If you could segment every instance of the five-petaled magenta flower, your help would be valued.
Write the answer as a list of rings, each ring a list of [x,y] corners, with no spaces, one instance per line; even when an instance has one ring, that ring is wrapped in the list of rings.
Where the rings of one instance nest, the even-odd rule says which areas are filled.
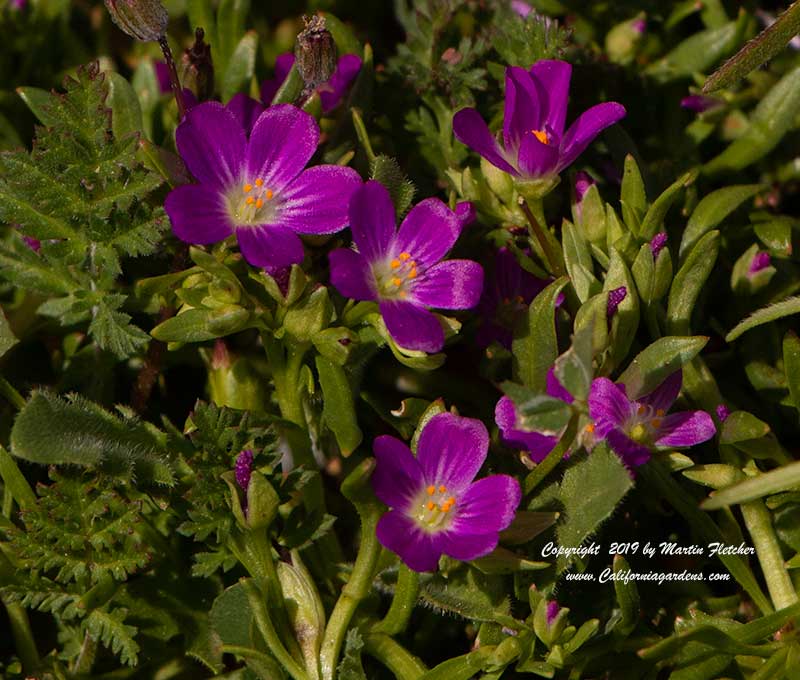
[[[526,312],[531,301],[549,282],[536,277],[523,269],[512,252],[508,248],[502,247],[496,252],[494,275],[486,278],[482,296],[477,310],[482,318],[482,324],[478,331],[476,339],[480,347],[487,347],[495,340],[507,349],[511,348],[513,331],[517,321]]]
[[[371,179],[353,194],[350,204],[350,225],[357,252],[344,248],[335,250],[329,254],[332,283],[342,295],[358,300],[374,300],[379,302],[380,311],[389,332],[397,344],[405,349],[432,352],[440,351],[444,343],[444,334],[441,324],[428,308],[454,310],[469,309],[477,304],[483,284],[483,271],[480,265],[470,260],[451,260],[439,262],[455,244],[464,223],[440,199],[428,198],[412,208],[397,231],[394,207],[387,188]]]
[[[495,409],[495,421],[501,431],[502,439],[507,445],[526,449],[529,453],[532,460],[537,463],[542,461],[558,443],[560,437],[531,430],[521,429],[520,418],[513,401],[508,396],[503,396],[498,402]],[[547,374],[546,385],[546,394],[569,404],[574,403],[574,398],[561,383],[555,375],[553,368],[550,368]]]
[[[505,109],[502,135],[499,143],[493,136],[480,114],[473,108],[462,109],[454,116],[453,127],[456,137],[498,168],[522,180],[536,180],[553,178],[574,161],[602,130],[619,121],[625,114],[624,107],[614,102],[598,104],[586,111],[564,132],[572,65],[564,61],[544,60],[538,62],[528,71],[520,67],[507,67],[506,74]]]
[[[348,89],[355,79],[362,65],[361,59],[353,54],[346,54],[339,57],[336,69],[328,82],[317,88],[320,98],[323,113],[327,114],[337,108],[342,101]],[[290,53],[283,53],[276,58],[274,78],[263,82],[261,88],[261,101],[268,106],[288,75],[295,61],[294,55]]]
[[[375,439],[373,447],[378,464],[371,480],[376,496],[391,508],[377,524],[377,536],[382,545],[399,555],[405,564],[415,571],[434,571],[442,553],[464,562],[484,556],[496,549],[499,532],[510,526],[521,498],[521,490],[518,481],[508,475],[494,475],[473,482],[486,457],[490,440],[485,426],[478,420],[443,413],[435,416],[424,426],[418,442],[418,453],[416,458],[405,443],[392,436],[381,436]]]
[[[361,181],[355,170],[342,166],[322,165],[303,170],[317,148],[320,135],[318,125],[312,116],[289,104],[270,107],[260,114],[248,138],[243,125],[230,110],[215,102],[205,102],[189,110],[175,133],[178,150],[199,184],[179,186],[168,195],[165,204],[174,232],[181,240],[196,244],[210,244],[236,234],[243,257],[254,266],[276,268],[301,262],[305,254],[298,234],[331,234],[347,226],[347,202]]]
[[[607,378],[596,378],[592,383],[588,400],[589,413],[595,424],[594,435],[598,440],[605,439],[626,465],[632,468],[641,465],[649,460],[653,448],[679,448],[690,447],[708,440],[714,436],[716,428],[711,417],[704,411],[691,411],[665,415],[681,392],[682,374],[680,370],[671,375],[659,386],[650,393],[635,400],[628,399],[624,385],[614,383]]]

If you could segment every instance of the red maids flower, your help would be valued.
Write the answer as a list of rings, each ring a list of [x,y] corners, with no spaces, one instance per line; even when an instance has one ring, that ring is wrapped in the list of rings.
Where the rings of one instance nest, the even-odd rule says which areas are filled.
[[[322,165],[303,170],[317,148],[320,132],[313,117],[290,104],[269,107],[259,115],[248,137],[241,121],[231,110],[215,102],[204,102],[189,110],[176,132],[177,147],[187,166],[199,183],[177,187],[167,196],[165,207],[177,237],[190,244],[213,244],[235,234],[244,258],[254,266],[276,268],[302,262],[304,253],[299,234],[331,234],[348,226],[347,207],[349,197],[362,181],[352,168],[330,165]]]
[[[687,448],[706,441],[714,436],[716,428],[711,417],[704,411],[690,411],[666,415],[680,392],[682,381],[682,371],[676,371],[650,393],[635,400],[628,399],[624,385],[614,383],[607,378],[597,378],[593,381],[588,399],[589,413],[595,424],[594,434],[597,439],[606,439],[611,447],[628,467],[636,467],[648,461],[653,448]]]
[[[435,416],[425,425],[419,438],[417,458],[413,455],[407,445],[395,437],[383,436],[376,438],[373,449],[378,463],[371,482],[376,496],[391,508],[377,524],[377,536],[383,546],[399,555],[406,565],[418,572],[435,570],[442,553],[463,562],[487,555],[497,547],[499,533],[509,526],[522,497],[518,481],[508,475],[495,475],[473,481],[486,458],[489,440],[485,426],[478,420],[443,413]]]
[[[331,281],[342,295],[358,300],[378,301],[382,317],[390,334],[398,345],[406,349],[437,353],[444,345],[444,332],[439,321],[428,308],[454,310],[468,309],[478,304],[483,282],[483,271],[480,265],[470,260],[442,260],[455,243],[463,227],[462,219],[439,199],[429,198],[413,207],[397,230],[394,206],[387,189],[372,179],[355,191],[350,203],[350,226],[358,252],[343,248],[330,252]]]
[[[614,102],[598,104],[583,113],[565,132],[571,65],[564,61],[544,60],[538,62],[528,71],[520,67],[507,67],[506,72],[506,84],[504,122],[501,141],[497,141],[476,109],[464,108],[455,115],[453,125],[455,136],[498,168],[523,180],[535,180],[553,178],[573,162],[597,136],[603,130],[623,118],[626,112],[623,106]]]

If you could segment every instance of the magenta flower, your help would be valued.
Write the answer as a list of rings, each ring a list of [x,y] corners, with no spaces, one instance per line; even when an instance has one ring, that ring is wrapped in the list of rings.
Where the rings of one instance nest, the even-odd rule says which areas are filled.
[[[521,268],[513,252],[504,247],[496,251],[494,276],[486,278],[478,309],[483,322],[477,334],[476,340],[480,347],[488,347],[494,340],[509,350],[511,347],[513,331],[517,321],[526,312],[531,301],[549,282],[538,278]]]
[[[497,547],[499,532],[510,526],[521,498],[521,490],[518,481],[508,475],[496,475],[473,481],[486,458],[489,440],[485,426],[478,420],[442,413],[431,418],[420,435],[416,458],[404,442],[392,436],[381,436],[375,439],[373,447],[377,463],[371,482],[376,496],[390,508],[377,524],[377,537],[383,546],[399,555],[403,562],[415,571],[434,571],[443,553],[457,560],[468,561],[487,555]]]
[[[357,76],[362,64],[361,58],[352,54],[347,54],[340,57],[336,69],[328,82],[318,88],[323,113],[329,113],[339,106],[349,88]],[[295,61],[295,57],[290,53],[283,53],[276,58],[274,78],[262,83],[261,92],[261,99],[264,104],[269,106],[277,92],[287,77]]]
[[[248,488],[252,471],[253,458],[254,458],[252,450],[246,450],[241,451],[237,458],[235,466],[235,479],[240,488],[246,492]]]
[[[523,0],[511,0],[511,7],[519,16],[523,18],[527,18],[534,9],[528,3]]]
[[[759,272],[767,268],[771,265],[771,259],[769,253],[764,251],[757,251],[752,258],[747,273],[748,277],[752,277]]]
[[[520,429],[520,417],[512,400],[504,395],[498,402],[495,409],[495,421],[501,431],[502,439],[505,444],[509,446],[526,449],[529,453],[532,460],[537,463],[542,461],[558,443],[560,437],[529,430]],[[560,382],[551,368],[548,372],[546,382],[546,393],[550,396],[570,404],[574,403],[574,398]]]
[[[627,289],[624,285],[608,292],[607,305],[607,317],[610,321],[616,313],[620,304],[622,303],[627,296]]]
[[[483,271],[480,265],[470,260],[451,260],[440,262],[457,240],[463,226],[460,218],[439,199],[429,198],[419,203],[410,211],[397,231],[394,207],[387,188],[372,179],[357,190],[350,201],[350,225],[358,252],[344,248],[335,250],[329,254],[332,283],[342,295],[353,299],[378,301],[381,314],[389,332],[398,345],[409,350],[437,352],[444,346],[444,333],[439,320],[429,311],[430,307],[451,310],[469,309],[477,304],[483,283]]]
[[[695,94],[684,97],[680,103],[681,107],[698,114],[720,106],[724,103],[718,99],[704,95]]]
[[[564,133],[572,66],[564,61],[544,60],[538,62],[528,71],[520,67],[507,67],[506,73],[505,113],[501,141],[497,141],[478,112],[471,108],[462,109],[453,118],[453,129],[456,137],[498,168],[523,180],[534,180],[552,178],[573,162],[601,131],[623,118],[626,110],[619,103],[611,102],[596,105],[585,112]]]
[[[596,378],[592,383],[588,400],[589,414],[595,422],[594,434],[597,439],[606,439],[611,447],[628,467],[635,467],[641,465],[649,460],[653,448],[681,448],[690,447],[708,440],[714,436],[716,428],[711,417],[704,411],[691,411],[665,415],[681,392],[682,374],[680,370],[668,377],[662,384],[647,395],[636,400],[628,399],[624,385],[614,383],[607,378]]]
[[[243,257],[253,266],[278,268],[301,262],[305,254],[298,234],[331,234],[347,226],[347,201],[360,183],[360,176],[351,168],[324,164],[303,170],[317,148],[320,132],[314,117],[291,105],[273,106],[260,113],[249,136],[237,116],[217,102],[204,102],[189,110],[176,131],[177,147],[187,166],[200,183],[176,187],[166,198],[165,207],[177,237],[189,244],[211,244],[235,234]]]

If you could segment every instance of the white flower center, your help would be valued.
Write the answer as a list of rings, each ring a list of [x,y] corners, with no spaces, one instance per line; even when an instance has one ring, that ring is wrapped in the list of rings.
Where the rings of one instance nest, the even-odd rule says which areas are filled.
[[[624,430],[631,439],[639,443],[648,443],[653,441],[657,432],[660,427],[665,413],[664,409],[653,409],[653,407],[643,404],[636,404],[635,410],[624,424]]]
[[[384,299],[402,299],[406,298],[414,280],[420,275],[416,262],[408,252],[401,252],[396,258],[373,265],[373,272],[380,297]]]
[[[423,528],[429,531],[446,529],[452,519],[453,511],[457,503],[456,499],[443,484],[437,485],[432,484],[427,487],[413,506],[414,517]]]
[[[238,225],[249,226],[256,226],[273,222],[276,214],[276,197],[272,190],[266,186],[263,179],[257,178],[253,181],[248,181],[231,189],[227,197],[228,210],[234,223]]]

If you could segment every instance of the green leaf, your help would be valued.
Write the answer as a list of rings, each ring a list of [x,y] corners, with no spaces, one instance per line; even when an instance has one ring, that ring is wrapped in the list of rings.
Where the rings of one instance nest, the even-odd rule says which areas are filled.
[[[665,56],[647,69],[646,73],[664,82],[691,76],[696,73],[705,71],[735,49],[741,38],[747,23],[747,16],[743,11],[737,21],[732,21],[718,28],[713,28],[698,32],[683,41]]]
[[[593,376],[592,352],[593,328],[589,324],[575,331],[572,346],[556,360],[554,367],[555,374],[559,381],[573,397],[580,401],[585,400],[588,395],[590,386]]]
[[[381,154],[374,157],[370,163],[370,177],[384,185],[388,190],[394,204],[398,217],[402,217],[407,211],[411,204],[416,188],[403,172],[395,158]]]
[[[361,655],[364,644],[363,640],[357,628],[354,627],[349,630],[347,634],[343,656],[338,668],[336,677],[342,680],[367,680],[361,661]]]
[[[628,154],[625,159],[621,191],[621,198],[623,217],[625,222],[634,235],[638,235],[641,221],[647,210],[647,200],[645,186],[637,163],[633,155]]]
[[[494,621],[510,615],[510,604],[504,589],[502,579],[496,576],[484,575],[474,569],[468,569],[445,577],[440,574],[420,574],[420,602],[435,611],[452,613],[468,620],[483,621]]]
[[[612,247],[610,253],[610,261],[603,287],[604,292],[609,292],[620,287],[625,287],[627,292],[625,297],[619,305],[616,313],[610,321],[612,340],[610,344],[610,359],[611,365],[616,366],[626,357],[634,340],[640,322],[640,308],[638,296],[633,278],[623,258],[616,248]]]
[[[746,411],[735,411],[729,414],[722,425],[720,433],[720,444],[733,444],[745,441],[761,438],[769,434],[770,430],[769,425]]]
[[[566,471],[560,489],[560,496],[564,509],[563,520],[557,525],[558,545],[567,548],[578,548],[589,538],[598,531],[599,527],[609,518],[623,498],[633,487],[633,482],[629,473],[616,454],[612,452],[606,444],[602,443]],[[574,556],[558,556],[558,572],[562,571],[574,561]]]
[[[11,496],[22,510],[28,510],[34,508],[36,504],[36,496],[15,462],[6,450],[0,446],[0,477],[3,481],[6,493],[10,492]]]
[[[706,164],[705,172],[712,173],[724,170],[739,170],[744,168],[763,157],[778,145],[786,133],[792,129],[800,103],[800,67],[796,67],[781,78],[760,101],[750,118],[750,123],[743,133],[738,137],[722,152]]]
[[[343,456],[347,457],[359,446],[363,438],[358,423],[351,386],[342,367],[323,356],[319,355],[315,358],[316,366],[324,398],[322,416],[325,423],[334,434]]]
[[[222,77],[221,92],[223,100],[227,101],[244,87],[253,78],[255,67],[255,62],[258,46],[258,34],[254,31],[250,31],[241,38],[232,54]]]
[[[800,2],[796,2],[779,16],[775,22],[750,41],[706,80],[703,86],[703,91],[707,93],[715,91],[731,85],[785,49],[790,40],[800,32]]]
[[[694,209],[683,234],[679,251],[681,258],[706,234],[718,226],[743,203],[763,189],[763,185],[757,184],[739,185],[725,187],[712,192],[703,198]]]
[[[569,421],[571,414],[571,409],[569,405],[560,399],[548,396],[510,382],[505,382],[502,386],[505,393],[513,400],[520,419],[518,424],[520,429],[539,432],[548,435],[555,435],[563,430]]]
[[[18,343],[18,340],[11,329],[5,315],[4,311],[0,307],[0,357],[7,353],[12,347]]]
[[[558,349],[555,325],[555,312],[557,297],[570,280],[565,276],[553,282],[534,298],[529,308],[526,322],[515,331],[512,346],[514,361],[514,374],[524,384],[538,391],[544,391],[547,372],[557,357]]]
[[[127,314],[116,310],[111,306],[101,303],[97,307],[93,318],[89,326],[89,331],[100,347],[112,352],[120,359],[124,359],[135,354],[149,343],[150,339],[149,335],[136,326],[130,323],[131,317]]]
[[[794,331],[790,331],[784,336],[783,345],[783,357],[785,374],[791,400],[796,409],[800,412],[800,339]]]
[[[650,239],[657,233],[664,230],[664,220],[670,208],[678,198],[682,190],[694,183],[699,173],[699,169],[692,169],[682,175],[672,184],[659,195],[647,211],[642,223],[641,234],[643,238]]]
[[[86,630],[94,639],[98,640],[115,654],[119,655],[122,663],[131,666],[137,666],[139,647],[134,638],[138,631],[135,627],[124,624],[128,611],[119,607],[109,612],[103,609],[95,609],[88,615],[83,624]]]
[[[727,342],[732,342],[746,332],[752,329],[770,322],[795,314],[800,313],[800,296],[788,298],[782,301],[763,308],[755,312],[739,323],[727,334],[725,338]]]
[[[99,467],[113,474],[134,475],[140,482],[172,485],[174,481],[172,469],[165,448],[165,436],[149,425],[129,417],[123,419],[74,394],[68,401],[45,391],[35,391],[24,408],[17,415],[10,436],[12,454],[29,461],[49,465],[71,464],[86,467]]]
[[[709,511],[727,507],[731,505],[746,503],[753,500],[784,491],[793,490],[800,486],[800,460],[774,469],[742,481],[712,493],[701,505],[702,509]]]
[[[43,89],[35,87],[20,87],[15,90],[31,111],[43,125],[48,126],[58,125],[58,117],[49,111],[51,100],[51,93]]]
[[[619,382],[626,385],[628,395],[632,398],[637,398],[651,392],[658,386],[670,375],[681,368],[699,354],[708,341],[708,337],[700,336],[679,337],[675,336],[668,336],[657,340],[642,351],[634,358],[619,378]]]
[[[617,600],[620,607],[621,619],[615,631],[619,631],[623,636],[627,636],[637,625],[640,615],[640,600],[637,586],[635,580],[626,582],[622,580],[614,580],[614,587]],[[616,554],[613,561],[613,570],[614,574],[630,570],[630,566],[622,554]]]
[[[112,112],[112,129],[115,137],[121,138],[133,133],[137,133],[143,131],[143,122],[142,111],[138,97],[130,83],[117,72],[108,72],[109,91],[107,103]]]
[[[253,616],[245,590],[239,582],[222,592],[214,601],[209,614],[211,626],[223,644],[249,647],[253,645],[251,634],[251,629],[253,622]]]
[[[218,48],[214,56],[214,63],[221,73],[227,74],[229,67],[229,62],[234,62],[234,55],[241,45],[242,37],[244,36],[247,17],[250,10],[250,0],[222,0],[219,5],[216,18],[216,39]],[[227,96],[222,98],[227,101]]]
[[[565,220],[562,225],[562,236],[564,260],[571,282],[579,299],[583,303],[591,296],[598,293],[601,287],[593,272],[593,264],[588,245],[581,233],[572,224]]]
[[[687,335],[690,330],[690,323],[697,299],[716,262],[719,250],[720,238],[720,231],[711,231],[699,240],[689,254],[673,280],[668,299],[667,316],[667,331],[673,335]]]

